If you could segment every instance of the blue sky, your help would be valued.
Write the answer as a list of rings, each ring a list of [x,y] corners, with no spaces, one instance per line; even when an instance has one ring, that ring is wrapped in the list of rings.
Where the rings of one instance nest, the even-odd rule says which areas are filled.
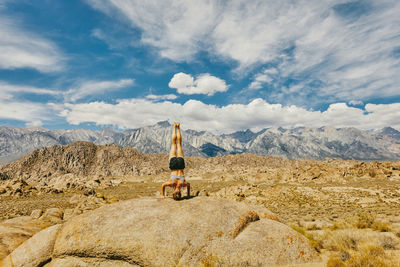
[[[183,127],[200,130],[208,129],[215,133],[227,133],[248,128],[255,131],[268,127],[328,126],[341,127],[355,127],[366,130],[378,129],[389,125],[400,130],[400,15],[400,1],[361,1],[309,1],[235,0],[230,1],[174,0],[151,1],[105,0],[58,1],[48,0],[0,0],[0,124],[12,126],[40,126],[53,129],[89,128],[96,129],[106,126],[122,129],[142,127],[164,120],[181,121]]]

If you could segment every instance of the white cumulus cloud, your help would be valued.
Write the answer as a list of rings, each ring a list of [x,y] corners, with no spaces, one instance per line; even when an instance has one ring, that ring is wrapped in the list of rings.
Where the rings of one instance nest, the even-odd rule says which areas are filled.
[[[364,104],[363,101],[357,100],[351,100],[350,102],[349,100],[349,105],[355,106],[359,105],[357,106],[360,106]]]
[[[277,75],[278,73],[277,69],[273,68],[268,68],[259,73],[254,76],[253,80],[248,87],[250,89],[258,89],[262,88],[264,84],[269,83],[271,83],[273,80],[273,76]]]
[[[339,103],[331,104],[327,110],[322,112],[303,108],[294,105],[288,106],[283,106],[279,104],[271,104],[261,99],[256,99],[247,104],[232,104],[220,107],[203,103],[197,100],[190,100],[183,104],[175,103],[168,101],[159,102],[143,99],[123,99],[114,104],[102,102],[95,102],[76,104],[65,104],[64,110],[59,114],[71,124],[76,125],[87,122],[93,122],[99,125],[112,125],[122,128],[135,128],[153,124],[162,120],[180,121],[186,129],[207,130],[216,133],[226,133],[248,129],[255,131],[268,127],[284,127],[288,128],[300,126],[313,127],[329,126],[338,127],[354,127],[366,130],[373,129],[378,129],[388,126],[400,128],[400,103],[375,105],[376,104],[367,104],[364,109],[349,106],[345,103]]]
[[[27,101],[12,101],[8,100],[0,99],[0,119],[15,120],[26,122],[26,126],[34,126],[32,125],[40,126],[42,123],[42,121],[50,120],[54,117],[54,113],[52,108],[48,104],[38,103]]]
[[[257,67],[271,64],[279,70],[279,74],[276,78],[264,73],[255,74],[248,89],[259,89],[266,83],[270,84],[271,92],[276,96],[275,103],[288,99],[307,102],[306,97],[313,94],[317,96],[313,102],[347,102],[353,99],[367,100],[376,97],[386,97],[399,96],[400,72],[400,58],[397,51],[400,46],[400,2],[395,0],[376,1],[316,0],[303,1],[245,0],[220,1],[192,0],[185,1],[177,0],[143,1],[135,0],[86,0],[90,5],[116,19],[122,19],[129,22],[132,28],[139,28],[142,33],[140,41],[155,48],[162,57],[178,61],[193,61],[198,53],[205,51],[213,57],[236,61],[236,71],[242,76]],[[295,81],[301,81],[301,85],[293,85],[287,91],[281,83],[288,79]],[[294,97],[290,96],[294,91],[300,93]]]
[[[226,92],[229,87],[224,80],[211,75],[207,73],[199,75],[194,79],[191,75],[180,72],[174,75],[168,85],[171,88],[175,88],[179,94],[205,94],[211,96],[218,92]]]
[[[177,96],[173,94],[158,95],[150,94],[146,96],[147,99],[154,100],[173,100],[177,98]]]
[[[25,125],[28,127],[39,127],[43,126],[43,122],[39,120],[35,120],[37,121],[27,122]]]

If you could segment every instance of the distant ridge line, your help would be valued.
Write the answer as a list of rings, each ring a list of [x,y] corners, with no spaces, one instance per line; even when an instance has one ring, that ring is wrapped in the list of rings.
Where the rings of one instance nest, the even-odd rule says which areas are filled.
[[[259,155],[265,155],[278,156],[289,159],[306,158],[320,160],[327,158],[334,158],[364,160],[395,160],[400,159],[400,132],[394,128],[386,127],[376,132],[366,132],[353,127],[345,128],[337,128],[326,126],[318,128],[300,127],[291,129],[277,128],[266,128],[257,132],[247,130],[226,134],[217,135],[207,131],[183,130],[183,143],[185,155],[190,156],[212,157],[232,154],[249,153]],[[30,127],[24,128],[20,127],[0,126],[0,164],[10,162],[39,148],[57,145],[67,145],[77,141],[88,141],[98,145],[109,144],[115,144],[122,147],[131,146],[143,153],[169,153],[170,144],[171,124],[167,121],[162,121],[153,125],[139,128],[120,131],[110,128],[105,128],[98,130],[81,129],[63,130],[51,130],[39,127]]]

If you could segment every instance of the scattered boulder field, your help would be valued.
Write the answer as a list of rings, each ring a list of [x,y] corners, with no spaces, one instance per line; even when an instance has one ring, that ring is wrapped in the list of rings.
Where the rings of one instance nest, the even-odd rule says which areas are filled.
[[[116,145],[98,145],[88,142],[77,142],[66,146],[55,146],[38,149],[14,162],[0,166],[0,266],[272,266],[276,265],[325,266],[327,256],[320,253],[324,248],[347,264],[361,252],[361,246],[347,248],[348,259],[339,258],[344,252],[333,245],[335,237],[355,231],[347,228],[358,224],[346,219],[359,216],[374,215],[375,224],[370,223],[366,230],[358,228],[359,240],[376,240],[384,251],[382,255],[395,255],[400,249],[400,161],[377,161],[365,162],[354,160],[329,159],[318,161],[308,159],[290,160],[276,157],[241,154],[209,158],[186,157],[185,177],[192,185],[192,197],[177,201],[159,196],[159,186],[169,178],[168,154],[143,154],[131,147],[122,148]]]
[[[122,148],[116,145],[98,145],[88,142],[76,142],[66,146],[55,146],[38,149],[14,162],[0,166],[0,195],[22,195],[38,193],[63,192],[70,189],[87,190],[94,188],[103,188],[117,185],[127,178],[138,177],[150,177],[151,181],[159,182],[164,181],[169,174],[168,163],[168,154],[143,154],[131,147]],[[319,161],[305,159],[291,160],[268,156],[259,156],[251,154],[242,154],[210,158],[194,157],[186,157],[186,176],[189,180],[198,178],[215,181],[224,181],[241,180],[253,183],[259,182],[288,183],[304,183],[308,182],[321,183],[343,183],[367,178],[395,180],[400,178],[400,161],[368,162],[362,162],[354,160],[330,159]]]

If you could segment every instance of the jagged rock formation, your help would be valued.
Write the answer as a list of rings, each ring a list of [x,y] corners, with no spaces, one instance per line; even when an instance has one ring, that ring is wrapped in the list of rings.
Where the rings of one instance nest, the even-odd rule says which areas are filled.
[[[207,197],[198,197],[177,202],[170,199],[141,198],[108,205],[68,220],[62,227],[57,225],[40,232],[24,243],[2,261],[3,266],[65,266],[196,266],[202,265],[235,266],[253,266],[304,263],[321,260],[306,238],[284,224],[270,219],[274,215],[262,206],[256,206],[234,201]],[[40,249],[34,247],[40,240],[43,244]]]
[[[312,128],[299,127],[294,129],[270,128],[255,133],[250,130],[221,135],[216,135],[206,131],[183,130],[183,148],[186,156],[218,156],[241,153],[251,153],[261,155],[269,155],[278,156],[290,159],[306,158],[322,160],[327,157],[334,158],[365,160],[394,160],[400,158],[400,132],[395,129],[388,127],[376,132],[366,132],[353,128],[344,128],[338,129],[330,127]],[[110,128],[105,128],[99,131],[82,129],[74,130],[51,130],[35,127],[28,128],[6,127],[0,127],[0,162],[10,162],[38,148],[56,145],[66,145],[78,141],[86,141],[101,145],[108,144],[113,144],[123,147],[131,146],[143,153],[168,153],[170,146],[171,125],[166,121],[154,125],[120,132]]]
[[[3,193],[11,192],[18,193],[27,193],[33,191],[40,191],[49,188],[53,191],[60,192],[69,188],[74,189],[74,188],[83,190],[94,187],[101,186],[111,186],[120,182],[117,180],[105,181],[103,177],[114,176],[156,174],[167,169],[167,156],[151,155],[142,154],[132,147],[127,147],[122,149],[116,145],[108,145],[98,146],[89,142],[77,142],[70,145],[64,146],[54,146],[47,148],[41,148],[14,162],[1,167],[0,173],[9,178],[2,183]],[[164,158],[165,166],[153,167],[154,157],[159,157]]]

